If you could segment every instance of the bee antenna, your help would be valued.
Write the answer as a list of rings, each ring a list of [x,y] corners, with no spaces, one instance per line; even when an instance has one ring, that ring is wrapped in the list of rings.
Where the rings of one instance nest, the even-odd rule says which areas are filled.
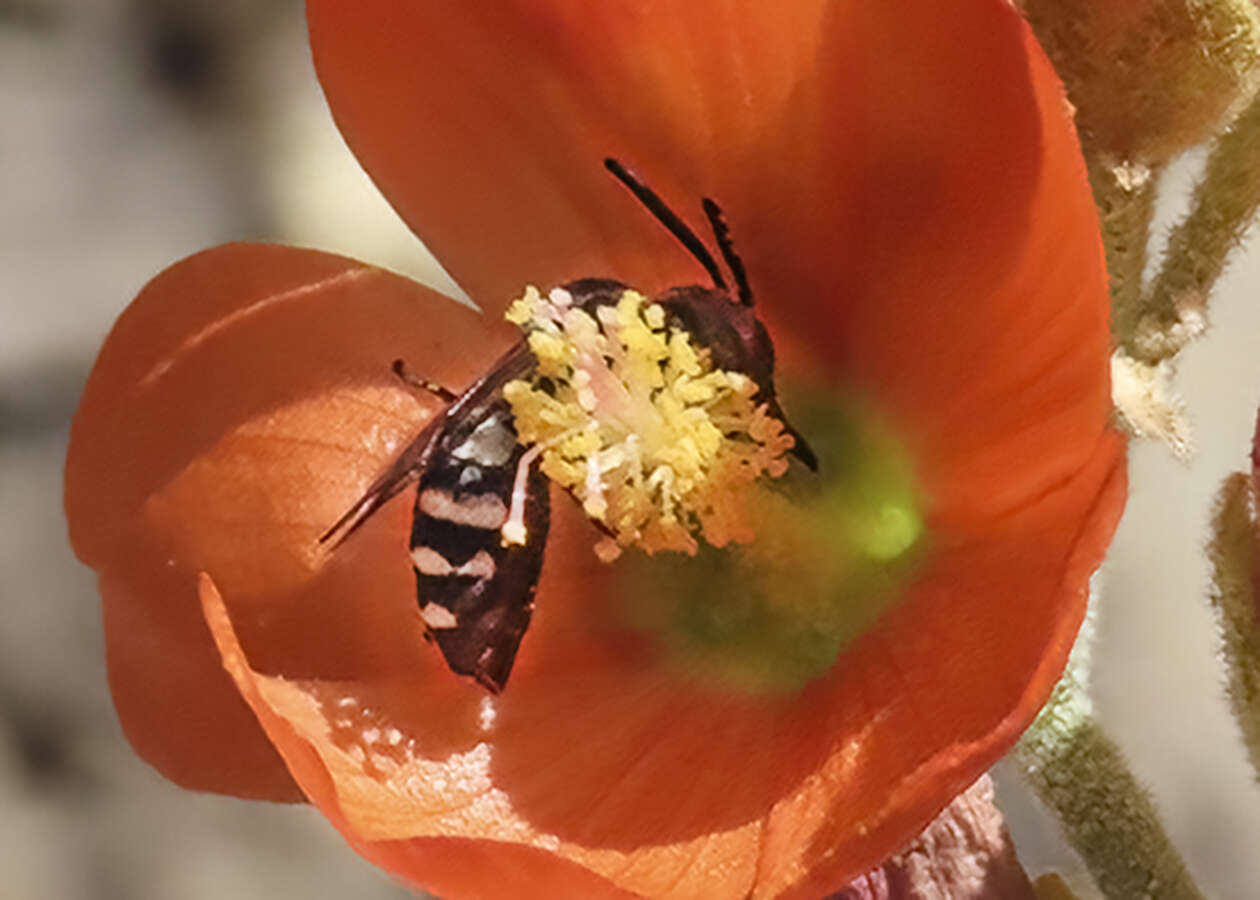
[[[658,195],[616,159],[609,157],[604,160],[604,165],[647,209],[693,256],[705,269],[716,288],[726,290],[727,286],[716,261],[708,249],[699,238]]]
[[[755,304],[744,264],[734,247],[730,232],[722,211],[715,201],[706,197],[703,201],[703,207],[723,257],[736,282],[739,302],[744,306],[751,307]]]

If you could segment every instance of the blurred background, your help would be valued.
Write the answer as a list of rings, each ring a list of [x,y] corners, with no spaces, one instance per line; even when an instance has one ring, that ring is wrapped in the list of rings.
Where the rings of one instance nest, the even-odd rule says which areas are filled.
[[[61,474],[68,423],[95,352],[116,315],[151,276],[173,261],[212,244],[244,238],[284,241],[357,256],[442,286],[442,275],[359,170],[329,119],[310,66],[300,0],[0,0],[0,599],[0,898],[130,899],[398,898],[410,896],[349,851],[313,811],[184,793],[166,783],[131,753],[116,723],[106,688],[95,578],[75,560],[67,544],[61,506]],[[1213,496],[1226,474],[1246,467],[1260,385],[1260,252],[1236,262],[1213,304],[1211,333],[1183,356],[1180,381],[1197,437],[1197,455],[1186,465],[1155,444],[1134,447],[1129,508],[1103,575],[1095,692],[1100,716],[1156,796],[1199,883],[1212,898],[1260,896],[1260,796],[1224,702],[1203,550]],[[998,767],[999,790],[1022,856],[1031,871],[1080,871],[1048,820],[1004,765]],[[1165,226],[1174,219],[1194,176],[1193,157],[1170,174],[1161,215]]]

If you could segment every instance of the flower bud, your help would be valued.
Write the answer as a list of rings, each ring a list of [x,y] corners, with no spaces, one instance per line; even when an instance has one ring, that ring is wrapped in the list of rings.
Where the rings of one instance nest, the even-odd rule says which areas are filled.
[[[937,896],[966,900],[1000,897],[1008,900],[1074,900],[1071,894],[1045,895],[1035,890],[1019,861],[1001,812],[995,802],[994,788],[990,776],[984,775],[946,807],[911,844],[877,868],[856,879],[844,890],[826,900],[926,900]]]
[[[1260,20],[1251,0],[1025,0],[1024,11],[1063,80],[1077,113],[1077,124],[1087,156],[1105,155],[1149,164],[1163,162],[1210,137],[1252,92],[1257,61],[1260,57]]]
[[[1257,570],[1260,559],[1260,540],[1255,515],[1255,502],[1260,453],[1253,442],[1251,477],[1237,472],[1226,479],[1218,496],[1211,524],[1212,535],[1208,550],[1212,568],[1211,600],[1217,613],[1222,643],[1222,655],[1227,671],[1227,689],[1233,711],[1243,737],[1253,769],[1260,775],[1260,641]]]

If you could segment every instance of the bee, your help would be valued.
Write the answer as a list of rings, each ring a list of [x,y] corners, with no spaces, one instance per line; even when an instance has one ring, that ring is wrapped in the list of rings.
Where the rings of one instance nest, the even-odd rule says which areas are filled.
[[[452,673],[471,677],[493,694],[505,689],[521,640],[530,622],[548,534],[551,480],[541,466],[541,446],[522,442],[505,386],[537,375],[539,363],[527,339],[522,339],[471,385],[458,393],[409,373],[401,360],[394,363],[394,372],[413,388],[431,393],[446,405],[319,541],[334,549],[385,503],[415,480],[417,484],[409,548],[420,612],[427,638],[436,643]],[[818,459],[803,437],[786,422],[774,390],[774,349],[768,331],[755,314],[753,296],[742,260],[736,252],[720,207],[705,197],[702,206],[735,287],[733,293],[711,251],[666,203],[616,159],[605,159],[605,166],[704,268],[712,284],[672,287],[652,300],[670,326],[685,333],[713,367],[743,379],[754,401],[790,435],[789,452],[812,471],[817,471]],[[620,302],[630,288],[610,278],[584,278],[560,286],[559,296],[597,321]],[[613,534],[597,515],[591,520],[607,539]]]

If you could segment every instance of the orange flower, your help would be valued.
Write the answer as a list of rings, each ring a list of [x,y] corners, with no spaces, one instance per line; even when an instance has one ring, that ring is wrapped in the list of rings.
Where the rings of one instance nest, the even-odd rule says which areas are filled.
[[[837,888],[899,847],[1010,746],[1041,705],[1062,668],[1082,616],[1087,581],[1106,547],[1125,498],[1121,440],[1109,430],[1107,292],[1094,210],[1061,88],[1023,23],[1003,0],[900,4],[799,0],[790,3],[534,0],[472,5],[426,0],[309,0],[315,63],[339,127],[389,199],[487,313],[486,317],[378,268],[312,251],[245,244],[210,249],[161,273],[118,320],[89,379],[71,436],[65,499],[76,553],[100,573],[111,687],[127,735],[139,753],[179,785],[246,796],[313,801],[361,854],[404,879],[447,897],[537,896],[814,897]],[[536,611],[507,690],[499,698],[448,672],[423,637],[407,555],[410,502],[393,501],[332,555],[316,540],[441,405],[396,383],[388,369],[395,357],[456,388],[473,381],[517,335],[498,315],[524,288],[594,275],[617,277],[647,293],[700,281],[695,264],[601,169],[603,156],[622,158],[686,216],[701,194],[721,201],[778,347],[780,384],[821,409],[869,408],[910,459],[928,537],[924,556],[879,618],[791,690],[755,690],[686,674],[655,632],[630,626],[613,600],[635,586],[642,556],[605,566],[591,553],[592,530],[577,505],[558,492]],[[842,466],[823,441],[821,478]]]

